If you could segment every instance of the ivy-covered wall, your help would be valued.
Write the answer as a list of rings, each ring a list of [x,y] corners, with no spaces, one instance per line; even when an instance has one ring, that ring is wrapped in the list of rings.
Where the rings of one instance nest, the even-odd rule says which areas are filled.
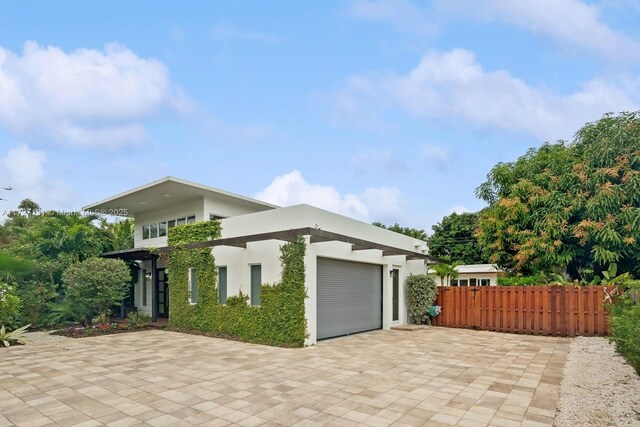
[[[293,347],[303,347],[307,328],[304,307],[304,301],[306,297],[304,257],[306,249],[304,240],[301,236],[297,241],[282,245],[280,251],[282,270],[281,281],[275,284],[262,284],[261,307],[248,306],[248,296],[243,294],[228,297],[225,305],[218,304],[215,261],[210,248],[186,250],[178,248],[185,244],[219,238],[221,231],[220,221],[205,221],[174,227],[169,230],[168,245],[179,247],[168,256],[169,300],[170,304],[169,321],[172,327],[199,331],[249,342],[278,346]],[[197,304],[191,305],[188,300],[188,268],[195,269],[198,288]]]

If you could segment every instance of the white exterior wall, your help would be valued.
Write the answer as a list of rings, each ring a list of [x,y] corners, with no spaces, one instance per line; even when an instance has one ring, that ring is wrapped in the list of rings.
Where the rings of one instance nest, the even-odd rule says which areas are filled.
[[[316,227],[324,230],[400,248],[415,251],[417,242],[422,246],[423,242],[349,218],[306,205],[299,205],[290,207],[229,218],[222,221],[222,238],[308,227]],[[391,269],[398,269],[400,273],[399,305],[399,319],[395,324],[407,323],[407,310],[405,302],[405,279],[410,274],[425,274],[427,269],[422,260],[406,261],[404,256],[382,256],[381,250],[366,250],[352,251],[350,244],[342,242],[323,242],[311,244],[307,236],[307,251],[305,257],[305,267],[307,294],[305,305],[309,336],[304,345],[314,345],[317,340],[317,257],[323,257],[376,264],[383,266],[383,329],[389,329],[392,325],[392,285],[390,275]],[[244,294],[250,294],[250,264],[262,264],[262,283],[276,283],[280,278],[281,268],[279,258],[279,249],[283,242],[275,241],[247,243],[247,249],[230,247],[217,247],[213,249],[216,266],[227,266],[227,296],[237,295],[241,288]]]
[[[205,197],[204,200],[204,218],[209,220],[209,213],[227,218],[257,212],[256,207],[248,207],[245,205],[226,203],[216,199]]]
[[[222,238],[226,238],[307,227],[313,227],[411,251],[417,251],[417,245],[422,247],[424,242],[333,213],[306,205],[288,207],[235,216],[222,220]],[[407,310],[405,302],[405,279],[410,274],[424,274],[427,270],[423,260],[406,261],[404,256],[382,256],[382,250],[351,250],[351,245],[343,242],[323,242],[311,244],[307,236],[307,251],[305,257],[306,284],[308,297],[305,302],[309,338],[305,341],[305,345],[315,345],[317,338],[317,298],[316,276],[317,257],[323,257],[376,264],[383,266],[383,329],[389,329],[392,325],[392,284],[390,274],[391,269],[398,269],[400,282],[399,297],[399,319],[396,324],[407,323]],[[281,270],[279,249],[284,242],[271,240],[259,242],[248,242],[246,249],[226,246],[213,247],[212,251],[217,267],[227,266],[227,296],[234,296],[241,291],[250,296],[250,265],[259,263],[262,267],[262,283],[274,284],[280,280]],[[209,218],[209,213],[224,216],[239,212],[242,208],[217,206],[213,201],[200,198],[187,205],[168,208],[162,211],[136,216],[135,247],[160,247],[168,245],[166,237],[142,240],[141,230],[142,224],[195,214],[197,221]],[[140,278],[136,287],[135,304],[139,311],[151,314],[151,283],[147,288],[147,306],[142,306],[142,283],[144,270],[150,271],[150,262],[141,262]]]

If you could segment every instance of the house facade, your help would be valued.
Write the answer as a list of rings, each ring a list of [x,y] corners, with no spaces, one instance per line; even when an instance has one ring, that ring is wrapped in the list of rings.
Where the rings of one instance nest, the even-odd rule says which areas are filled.
[[[138,267],[138,280],[133,286],[129,305],[156,318],[169,317],[171,312],[169,297],[170,277],[163,262],[152,249],[167,246],[167,234],[172,227],[187,223],[217,219],[221,221],[221,239],[212,248],[217,270],[219,303],[224,304],[227,297],[242,292],[250,297],[249,304],[259,305],[262,284],[278,282],[281,272],[279,248],[295,233],[304,236],[307,246],[305,262],[307,296],[305,307],[308,331],[307,345],[314,345],[317,340],[377,329],[387,329],[396,324],[408,323],[404,281],[409,274],[427,273],[427,263],[435,261],[426,254],[427,247],[425,242],[308,205],[281,207],[221,190],[172,177],[167,177],[84,207],[88,211],[132,217],[135,222],[135,248],[103,255],[134,261]]]
[[[498,277],[502,277],[505,273],[496,266],[492,264],[471,264],[467,265],[459,265],[454,268],[457,273],[457,276],[444,281],[436,275],[434,270],[429,270],[429,274],[434,274],[435,281],[438,286],[496,286]]]

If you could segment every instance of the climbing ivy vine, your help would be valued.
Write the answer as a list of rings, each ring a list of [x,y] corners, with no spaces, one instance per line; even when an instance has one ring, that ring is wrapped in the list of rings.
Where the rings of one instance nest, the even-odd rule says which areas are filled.
[[[304,345],[307,327],[304,306],[306,296],[304,258],[306,246],[302,236],[293,242],[282,245],[280,251],[280,259],[282,266],[281,281],[275,284],[262,284],[261,306],[257,307],[247,305],[248,296],[244,294],[229,296],[225,305],[218,304],[216,265],[210,248],[196,249],[184,249],[183,246],[190,243],[220,238],[221,228],[219,221],[206,221],[174,227],[169,230],[168,243],[176,249],[168,255],[170,300],[170,326],[180,329],[193,330],[254,343],[288,347],[300,347]],[[198,297],[197,304],[189,304],[188,274],[189,268],[194,269],[198,286]]]

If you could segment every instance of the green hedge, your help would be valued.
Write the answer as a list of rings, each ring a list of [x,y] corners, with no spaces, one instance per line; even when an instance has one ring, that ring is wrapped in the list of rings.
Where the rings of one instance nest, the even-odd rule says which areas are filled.
[[[407,298],[408,312],[417,325],[424,324],[430,324],[430,318],[428,314],[429,309],[436,301],[438,294],[437,287],[434,280],[430,275],[424,274],[410,274],[406,279]]]
[[[543,286],[547,284],[548,280],[545,276],[541,275],[534,275],[532,276],[524,276],[502,277],[497,277],[497,286]]]
[[[618,298],[611,311],[612,316],[611,319],[612,335],[611,340],[615,342],[617,351],[624,356],[640,375],[640,281],[628,281],[626,284],[627,288],[621,298]]]
[[[304,261],[306,246],[303,238],[283,245],[280,250],[280,258],[283,268],[280,282],[272,285],[266,284],[262,285],[261,306],[257,307],[247,305],[248,296],[241,293],[236,296],[229,296],[225,305],[218,304],[215,261],[210,249],[199,249],[185,250],[178,247],[189,243],[219,238],[221,232],[220,223],[216,221],[206,221],[174,227],[169,230],[168,244],[178,248],[168,256],[170,292],[170,325],[176,328],[193,330],[254,343],[288,347],[302,347],[307,336],[307,326],[304,308],[306,295]],[[195,268],[198,287],[198,304],[191,305],[188,301],[188,268]]]

